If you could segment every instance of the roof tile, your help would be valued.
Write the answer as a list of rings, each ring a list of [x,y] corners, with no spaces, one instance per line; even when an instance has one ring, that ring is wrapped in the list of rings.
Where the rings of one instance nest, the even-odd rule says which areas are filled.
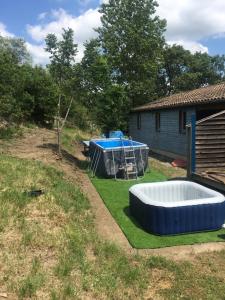
[[[225,82],[221,82],[223,83],[208,86],[196,89],[191,91],[183,92],[171,95],[172,96],[165,97],[153,102],[150,102],[146,104],[132,109],[133,112],[138,111],[143,111],[159,109],[177,107],[184,106],[188,106],[200,104],[205,104],[215,102],[225,102]]]

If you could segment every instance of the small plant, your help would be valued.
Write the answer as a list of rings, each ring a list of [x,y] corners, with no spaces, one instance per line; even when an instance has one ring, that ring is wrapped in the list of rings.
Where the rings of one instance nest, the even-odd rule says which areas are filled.
[[[74,287],[71,283],[67,283],[63,290],[63,299],[73,298],[74,300],[73,296],[74,297],[76,293],[76,291]]]
[[[57,293],[55,290],[52,290],[51,293],[51,300],[59,300],[59,296],[58,298]]]
[[[61,260],[60,258],[59,263],[55,270],[56,275],[60,278],[63,278],[69,276],[71,272],[73,267],[73,263],[72,259],[68,256],[63,256],[65,257],[61,257]]]
[[[42,273],[40,271],[40,263],[38,259],[36,258],[34,258],[32,262],[32,267],[31,271],[28,275],[21,283],[19,289],[19,298],[22,299],[26,297],[30,297],[30,298],[35,295],[36,291],[43,285],[44,281],[44,277]]]
[[[29,232],[26,232],[23,234],[22,243],[25,247],[26,246],[30,245],[33,239],[33,233],[28,231]]]
[[[5,140],[9,140],[15,137],[17,137],[22,136],[23,132],[22,128],[21,128],[17,126],[12,126],[10,127],[6,126],[8,127],[3,127],[1,128],[0,126],[0,139]]]

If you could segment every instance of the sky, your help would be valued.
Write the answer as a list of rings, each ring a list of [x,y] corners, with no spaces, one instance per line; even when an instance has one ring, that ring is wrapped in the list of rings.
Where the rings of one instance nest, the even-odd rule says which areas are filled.
[[[83,43],[91,38],[96,37],[96,32],[92,29],[101,26],[99,8],[103,0],[0,0],[0,35],[5,36],[25,38],[26,45],[33,58],[33,63],[44,65],[49,61],[48,55],[44,49],[44,39],[48,33],[55,33],[59,38],[63,28],[71,27],[74,31],[74,37],[75,41],[78,45],[78,50],[77,61],[81,60],[84,49]],[[182,45],[193,53],[197,51],[206,52],[212,55],[220,54],[225,54],[225,0],[158,0],[157,15],[167,20],[167,30],[165,34],[166,40],[169,44],[178,44]]]

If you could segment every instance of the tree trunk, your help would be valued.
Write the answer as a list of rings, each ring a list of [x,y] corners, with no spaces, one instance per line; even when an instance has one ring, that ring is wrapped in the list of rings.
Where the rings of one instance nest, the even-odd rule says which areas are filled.
[[[62,122],[62,124],[60,130],[62,130],[64,126],[70,111],[73,100],[73,97],[71,97],[70,103],[67,110],[66,114]]]
[[[57,127],[57,142],[58,150],[58,154],[60,158],[62,157],[61,148],[61,132],[59,127]]]
[[[62,158],[61,147],[61,135],[60,116],[61,100],[61,92],[59,95],[58,102],[57,117],[57,138],[58,154],[60,158]]]

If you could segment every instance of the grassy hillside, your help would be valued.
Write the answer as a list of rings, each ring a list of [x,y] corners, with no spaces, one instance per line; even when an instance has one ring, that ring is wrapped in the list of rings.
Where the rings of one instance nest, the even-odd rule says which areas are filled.
[[[0,214],[1,248],[0,263],[2,271],[0,277],[1,290],[6,290],[21,298],[37,295],[38,299],[65,299],[90,295],[91,299],[112,298],[134,298],[142,294],[149,280],[147,275],[141,276],[145,271],[145,265],[136,258],[129,258],[113,245],[100,241],[93,226],[93,217],[87,200],[74,185],[64,179],[62,174],[54,169],[35,162],[17,159],[2,155],[0,159]],[[31,197],[28,191],[41,188],[45,191],[44,195],[37,197]]]
[[[224,270],[225,252],[202,254],[198,256],[193,256],[190,262],[174,262],[161,257],[150,256],[146,257],[127,254],[113,244],[103,241],[98,235],[94,226],[94,218],[88,200],[83,196],[78,187],[68,180],[65,175],[54,168],[37,161],[16,158],[1,154],[0,159],[0,287],[0,293],[7,293],[7,299],[134,299],[223,299],[225,292],[225,275]],[[29,192],[36,189],[42,189],[45,193],[38,197],[32,197]]]

